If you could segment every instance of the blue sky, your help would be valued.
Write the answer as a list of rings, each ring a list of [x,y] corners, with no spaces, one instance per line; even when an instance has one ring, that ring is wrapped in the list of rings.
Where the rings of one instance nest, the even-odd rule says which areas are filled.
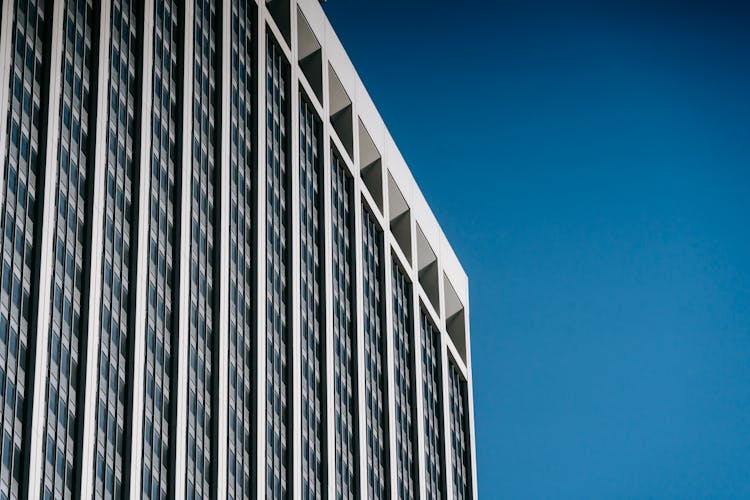
[[[329,0],[324,8],[469,276],[479,492],[482,498],[750,498],[750,2],[578,1],[414,2]]]

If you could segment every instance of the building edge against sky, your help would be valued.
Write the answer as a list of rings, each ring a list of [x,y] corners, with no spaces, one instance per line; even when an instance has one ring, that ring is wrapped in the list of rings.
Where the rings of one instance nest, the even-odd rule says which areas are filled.
[[[212,497],[317,497],[466,498],[477,497],[469,316],[468,278],[318,2],[311,0],[238,1],[2,0],[0,24],[0,122],[3,288],[0,296],[3,442],[0,451],[0,493],[38,498],[47,490],[90,497],[111,489],[186,497],[194,489]],[[240,185],[234,167],[251,177]]]

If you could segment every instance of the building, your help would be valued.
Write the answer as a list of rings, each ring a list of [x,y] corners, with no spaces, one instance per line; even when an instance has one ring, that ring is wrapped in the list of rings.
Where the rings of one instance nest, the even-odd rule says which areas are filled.
[[[1,204],[0,269],[0,498],[152,497],[156,498],[476,498],[476,486],[467,277],[319,5],[315,0],[199,0],[0,0],[0,192]]]

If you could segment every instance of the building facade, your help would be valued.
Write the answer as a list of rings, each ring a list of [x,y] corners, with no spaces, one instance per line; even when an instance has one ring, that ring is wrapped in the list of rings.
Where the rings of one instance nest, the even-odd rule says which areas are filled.
[[[477,497],[469,320],[468,279],[321,8],[315,0],[0,0],[0,421],[0,498],[135,498],[472,499]]]

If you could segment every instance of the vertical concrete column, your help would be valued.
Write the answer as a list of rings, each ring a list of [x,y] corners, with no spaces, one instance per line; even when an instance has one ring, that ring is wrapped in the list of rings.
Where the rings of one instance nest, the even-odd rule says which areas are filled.
[[[255,383],[256,411],[255,439],[257,464],[255,478],[256,498],[261,499],[265,498],[266,484],[266,394],[267,390],[266,367],[267,344],[266,319],[266,303],[267,299],[266,280],[267,259],[266,252],[266,143],[266,53],[267,49],[265,24],[267,13],[264,2],[258,2],[256,33],[257,54],[256,75],[257,110],[256,114],[257,126],[257,164],[255,182],[256,189],[257,217],[255,226],[256,236],[256,289],[255,300],[256,324],[256,343],[255,347],[256,363]]]
[[[422,379],[423,375],[422,358],[422,341],[420,295],[416,292],[418,288],[416,284],[413,288],[412,313],[413,316],[412,327],[414,375],[413,374],[414,395],[414,399],[413,403],[416,411],[414,416],[416,420],[414,427],[416,434],[416,444],[414,462],[417,469],[417,490],[419,494],[419,498],[425,498],[425,493],[426,489],[425,482],[425,439],[424,416],[425,412],[424,403],[424,395]]]
[[[440,431],[442,438],[442,446],[440,452],[443,457],[442,466],[444,469],[442,472],[442,478],[445,484],[445,498],[453,498],[452,477],[451,478],[452,463],[450,439],[450,421],[449,392],[448,387],[449,383],[447,338],[446,321],[445,288],[444,284],[442,263],[440,263],[439,285],[439,297],[440,315],[439,322],[436,326],[439,330],[439,341],[438,348],[439,352],[440,388],[442,396],[440,404],[443,418],[440,424]]]
[[[442,403],[442,407],[443,417],[442,421],[441,432],[444,438],[442,452],[444,456],[444,466],[445,494],[446,498],[454,498],[452,475],[451,476],[453,458],[451,454],[451,449],[450,438],[451,434],[450,429],[450,397],[448,388],[449,384],[449,367],[447,343],[448,336],[443,326],[440,335],[440,353],[441,375],[441,389],[443,394]]]
[[[437,362],[439,373],[439,378],[436,382],[436,388],[439,392],[439,406],[438,410],[441,414],[437,416],[437,421],[439,436],[438,451],[441,456],[441,462],[437,464],[439,470],[440,486],[447,498],[450,498],[445,486],[450,480],[446,450],[449,452],[449,435],[446,431],[447,415],[445,412],[448,395],[446,381],[444,370],[445,362],[444,342],[443,337],[446,323],[445,316],[444,266],[440,253],[438,253],[437,265],[438,267],[438,289],[437,318],[434,326],[438,331],[436,348]],[[427,478],[425,476],[425,488]]]
[[[289,61],[290,95],[288,100],[290,104],[290,129],[287,135],[290,142],[290,161],[287,172],[290,177],[290,194],[287,209],[291,211],[290,228],[291,262],[287,269],[288,275],[291,279],[291,297],[288,304],[287,315],[291,314],[291,341],[292,352],[290,357],[292,386],[290,403],[292,411],[292,418],[290,423],[292,459],[290,465],[292,476],[292,483],[289,492],[291,498],[302,498],[302,466],[301,451],[302,447],[301,414],[302,393],[301,388],[301,318],[300,309],[301,305],[300,230],[300,126],[299,122],[300,108],[297,54],[297,35],[296,2],[292,2],[295,8],[290,10],[290,53]],[[283,37],[278,41],[283,47]]]
[[[46,435],[44,431],[47,408],[45,397],[47,386],[46,378],[48,362],[48,354],[47,349],[51,316],[51,291],[53,276],[52,272],[54,253],[55,200],[57,179],[57,151],[60,133],[60,111],[62,42],[64,13],[64,1],[53,2],[49,27],[51,40],[48,55],[49,63],[48,96],[42,96],[42,101],[48,98],[47,120],[44,163],[45,167],[41,212],[38,222],[41,226],[41,230],[37,230],[40,237],[38,243],[40,250],[37,317],[31,321],[36,325],[36,335],[34,341],[35,358],[33,362],[33,397],[30,427],[28,492],[31,499],[39,498],[42,488],[44,469],[44,458],[43,451]]]
[[[360,240],[361,242],[361,192],[362,180],[359,174],[361,167],[359,150],[360,146],[359,141],[356,95],[352,97],[352,166],[350,173],[352,177],[352,187],[355,192],[355,196],[352,203],[359,208],[351,207],[352,213],[354,216],[353,223],[356,227],[354,240],[351,241],[351,245],[356,246],[361,253]],[[323,57],[322,61],[323,66],[322,70],[324,83],[323,90],[323,94],[328,98],[329,72],[327,66],[327,58]],[[360,393],[359,389],[355,395],[357,406],[356,413],[360,407],[364,411],[365,395],[364,384]],[[361,272],[360,257],[356,257],[356,252],[352,268],[356,274]],[[364,340],[359,338],[359,333],[354,336],[355,340],[354,349],[356,349],[357,357],[360,350],[360,344],[364,344]],[[355,430],[355,439],[359,439],[358,435],[367,435],[363,430],[367,427],[361,427],[358,421]],[[355,299],[353,302],[353,309],[352,313],[354,317],[359,318],[360,306]],[[360,484],[356,487],[360,487],[363,479],[366,489],[366,483],[367,473],[365,468],[363,475],[360,469],[359,474]],[[355,375],[354,380],[356,384],[359,384],[359,380],[364,378],[358,366]],[[358,440],[356,449],[360,457],[366,455]],[[336,466],[335,455],[335,448],[329,462],[334,470]],[[361,282],[359,287],[355,288],[355,296],[361,296]],[[331,495],[330,500],[335,500],[335,482],[331,491]],[[359,493],[360,497],[364,497],[366,490],[359,488]],[[361,331],[361,325],[355,322],[356,332]],[[334,384],[333,373],[331,373],[331,377],[327,379],[332,385]],[[330,222],[331,217],[329,212],[326,216],[326,220]],[[327,292],[327,296],[332,298],[332,292]],[[330,125],[330,120],[326,117],[326,122]],[[356,218],[358,209],[360,218]],[[327,115],[329,108],[325,108]],[[335,424],[335,415],[332,416]],[[362,353],[364,353],[364,348],[362,345]],[[354,187],[359,185],[359,190]],[[364,355],[362,359],[364,367]],[[324,50],[322,56],[326,55]],[[330,179],[327,184],[330,186]],[[357,229],[360,233],[356,233]],[[335,477],[335,469],[333,472]]]
[[[468,400],[466,410],[468,414],[470,457],[470,464],[472,488],[472,498],[478,499],[476,460],[475,422],[474,415],[473,378],[471,356],[470,329],[468,290],[467,291],[467,297],[464,305],[466,346],[466,355],[467,395]]]
[[[388,224],[390,215],[387,199],[384,203],[385,221],[386,225],[384,229],[384,295],[383,299],[385,314],[385,323],[384,334],[386,338],[386,390],[387,420],[386,441],[388,445],[389,466],[388,470],[390,481],[390,498],[397,498],[397,482],[395,478],[397,471],[397,461],[395,441],[395,424],[396,420],[395,411],[395,378],[394,371],[395,367],[394,352],[393,308],[392,304],[393,282],[392,276],[393,262],[392,246],[396,244],[389,230]],[[387,198],[385,192],[383,198]]]
[[[150,111],[153,106],[152,72],[154,47],[154,0],[145,0],[142,6],[143,32],[138,34],[141,38],[143,67],[148,69],[141,72],[140,93],[140,112],[138,116],[141,136],[139,140],[140,148],[138,159],[138,198],[135,279],[134,312],[134,321],[131,330],[134,334],[133,343],[133,380],[131,381],[132,401],[129,418],[131,423],[130,448],[130,471],[128,494],[132,497],[140,494],[143,468],[143,420],[145,373],[145,367],[142,361],[146,358],[146,336],[148,281],[149,214],[151,186],[151,142],[152,116]]]
[[[150,201],[152,117],[151,113],[153,94],[152,84],[153,79],[154,11],[154,0],[145,0],[142,5],[142,21],[140,25],[143,31],[137,35],[141,41],[142,55],[139,75],[140,81],[140,100],[136,114],[140,121],[140,132],[138,158],[138,185],[133,194],[137,199],[137,207],[135,259],[134,304],[131,330],[134,334],[132,355],[133,377],[131,384],[132,400],[128,415],[131,421],[130,456],[125,458],[130,461],[130,471],[128,492],[131,497],[140,496],[142,489],[143,438],[145,366],[143,361],[146,357],[146,337],[148,282],[149,214]]]
[[[109,26],[111,7],[111,0],[100,0],[98,55],[98,73],[96,79],[96,89],[94,137],[93,168],[89,178],[93,179],[91,219],[88,223],[90,227],[91,239],[89,248],[84,249],[84,259],[89,265],[88,316],[86,330],[86,343],[81,350],[85,360],[86,371],[84,381],[84,405],[81,409],[82,433],[82,445],[80,494],[83,499],[93,497],[96,478],[94,474],[94,459],[96,444],[96,417],[98,398],[100,335],[100,319],[102,287],[102,260],[104,212],[104,197],[107,147],[108,121],[110,31]]]
[[[227,494],[227,444],[228,386],[229,354],[228,336],[229,324],[229,289],[230,201],[231,197],[230,174],[230,135],[231,113],[230,105],[231,75],[231,0],[222,0],[220,7],[220,29],[218,33],[221,37],[219,47],[221,56],[218,83],[221,87],[219,93],[220,101],[217,107],[220,111],[220,140],[219,189],[218,202],[220,206],[218,251],[219,259],[218,267],[219,271],[219,305],[217,313],[219,317],[218,346],[218,365],[214,368],[218,381],[218,393],[212,396],[218,398],[218,431],[214,448],[218,454],[212,459],[217,465],[217,498],[225,498]]]
[[[186,0],[184,4],[184,16],[182,20],[183,36],[182,68],[183,74],[181,145],[182,149],[180,157],[181,161],[180,181],[178,264],[178,318],[176,326],[177,335],[176,420],[174,479],[175,498],[186,498],[186,449],[188,374],[188,358],[190,318],[190,255],[192,158],[193,84],[194,6],[192,0]]]
[[[335,409],[334,405],[335,391],[334,371],[333,314],[333,266],[332,247],[333,243],[332,226],[332,200],[331,196],[332,182],[332,160],[330,134],[331,125],[328,119],[328,72],[324,66],[323,70],[322,99],[322,111],[323,137],[322,146],[323,168],[320,189],[323,194],[323,247],[324,307],[323,326],[324,364],[323,378],[324,382],[325,427],[325,454],[323,458],[326,462],[326,482],[327,486],[326,497],[330,500],[335,499],[336,481],[335,460],[336,456],[335,427]],[[325,62],[325,49],[321,48],[321,60]]]
[[[0,61],[4,62],[0,67],[0,123],[5,124],[9,107],[9,95],[10,91],[9,78],[12,71],[11,56],[12,35],[14,30],[14,20],[13,1],[9,0],[4,0],[0,12]],[[1,167],[5,164],[7,141],[7,131],[5,129],[0,135],[0,186],[4,186],[4,168]],[[0,204],[4,202],[4,190],[0,188]]]
[[[424,399],[422,379],[422,351],[421,310],[420,304],[422,287],[419,281],[419,270],[416,221],[412,216],[410,223],[411,242],[412,254],[414,265],[410,271],[412,283],[411,313],[412,317],[412,339],[413,385],[414,389],[413,394],[414,400],[412,404],[415,409],[414,416],[416,420],[413,427],[416,434],[415,438],[414,463],[416,470],[416,490],[420,498],[425,498],[426,487],[425,482],[425,468]]]
[[[331,198],[331,159],[328,135],[324,133],[324,168],[320,187],[323,194],[323,268],[324,282],[323,351],[323,357],[324,365],[322,370],[324,399],[323,404],[325,414],[323,444],[324,460],[326,464],[326,490],[325,497],[331,499],[335,498],[336,484],[336,473],[335,468],[336,460],[335,417],[334,396],[335,398],[333,323],[332,249]]]
[[[358,432],[356,436],[359,453],[358,462],[359,494],[362,499],[366,496],[368,471],[367,466],[367,454],[366,388],[364,319],[363,314],[364,307],[363,286],[363,238],[362,227],[364,215],[362,205],[362,182],[359,175],[354,175],[353,180],[353,187],[354,239],[352,243],[354,247],[354,278],[353,282],[355,311],[354,318],[356,346],[356,372],[357,400],[356,415]],[[327,76],[323,77],[327,81]],[[328,71],[323,72],[327,75]]]
[[[442,264],[439,258],[439,297],[440,315],[439,322],[436,326],[439,330],[439,342],[438,347],[439,351],[440,389],[442,394],[441,403],[442,420],[440,423],[440,431],[442,438],[442,447],[440,452],[443,456],[442,467],[443,465],[442,477],[445,484],[445,498],[453,498],[452,477],[451,478],[452,463],[450,439],[450,421],[449,392],[448,388],[449,384],[448,359],[446,319],[445,283]]]

